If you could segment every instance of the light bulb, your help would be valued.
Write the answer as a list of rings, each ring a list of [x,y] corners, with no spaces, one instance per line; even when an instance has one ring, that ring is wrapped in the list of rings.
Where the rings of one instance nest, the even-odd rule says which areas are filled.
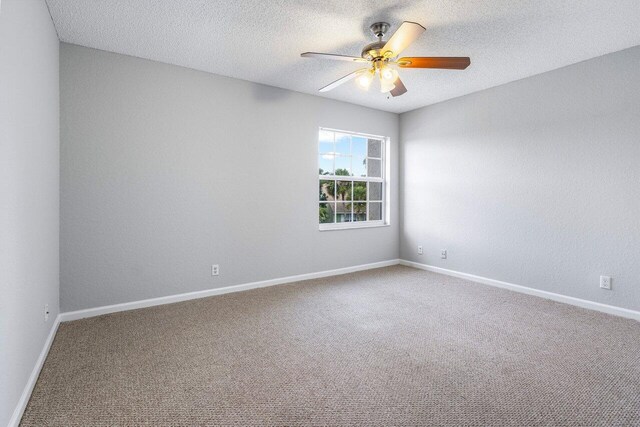
[[[365,89],[368,89],[373,79],[373,77],[371,73],[370,72],[366,72],[358,77],[357,82],[359,86]]]
[[[381,87],[381,92],[384,93],[388,92],[395,88],[394,84],[398,77],[398,72],[393,68],[387,65],[379,71]]]
[[[395,81],[395,79],[394,70],[388,67],[387,67],[383,69],[381,73],[382,79],[386,81],[391,81],[391,82]]]

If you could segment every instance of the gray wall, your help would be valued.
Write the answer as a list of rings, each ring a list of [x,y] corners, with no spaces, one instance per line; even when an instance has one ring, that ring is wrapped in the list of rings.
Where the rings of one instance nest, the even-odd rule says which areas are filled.
[[[480,92],[401,115],[401,186],[402,190],[401,257],[405,259],[580,298],[636,310],[640,309],[640,73],[640,46]],[[613,275],[613,291],[599,289],[600,274]],[[448,249],[448,260],[439,259],[442,248]],[[418,244],[424,245],[424,256],[417,255]]]
[[[62,43],[61,47],[61,305],[63,312],[349,266],[398,258],[399,249],[397,156],[399,117],[394,114],[145,60]],[[319,125],[392,137],[391,227],[318,232],[317,219],[317,134]],[[213,263],[220,264],[221,276],[212,278],[210,270]]]
[[[8,423],[58,313],[59,263],[59,127],[58,58],[59,42],[45,3],[39,0],[3,0],[0,15],[0,426]],[[44,322],[44,304],[49,304],[51,314],[48,322]]]

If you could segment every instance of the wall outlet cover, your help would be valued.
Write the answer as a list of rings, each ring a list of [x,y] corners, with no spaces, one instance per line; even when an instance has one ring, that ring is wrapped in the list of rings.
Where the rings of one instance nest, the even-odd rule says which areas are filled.
[[[604,289],[611,290],[611,277],[609,276],[600,276],[600,288]]]

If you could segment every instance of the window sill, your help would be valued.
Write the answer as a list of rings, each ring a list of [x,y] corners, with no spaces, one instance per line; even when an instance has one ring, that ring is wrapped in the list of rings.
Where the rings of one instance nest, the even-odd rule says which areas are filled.
[[[324,224],[319,224],[319,231],[332,231],[341,230],[364,229],[369,228],[388,227],[390,224],[381,221],[381,222],[356,224],[352,223]]]

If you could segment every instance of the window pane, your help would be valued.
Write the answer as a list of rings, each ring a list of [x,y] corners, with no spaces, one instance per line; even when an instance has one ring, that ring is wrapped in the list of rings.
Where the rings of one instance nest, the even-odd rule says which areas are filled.
[[[352,183],[349,181],[337,181],[336,186],[337,200],[342,201],[348,201],[352,200]]]
[[[381,156],[382,148],[381,150],[382,145],[380,140],[370,139],[368,141],[368,156],[371,157],[379,158],[383,157]]]
[[[330,154],[323,154],[319,156],[319,175],[333,175],[334,171],[334,155]]]
[[[373,221],[376,220],[382,220],[382,203],[380,202],[373,202],[369,203],[369,220]]]
[[[319,203],[319,223],[333,223],[334,219],[335,203]]]
[[[352,204],[348,203],[338,202],[336,205],[336,222],[352,222]]]
[[[319,185],[319,195],[320,201],[335,201],[335,181],[331,180],[320,180]]]
[[[332,153],[335,151],[334,144],[334,133],[329,131],[320,130],[319,135],[319,152],[324,153]]]
[[[367,205],[366,203],[354,203],[354,205],[353,209],[354,213],[353,220],[356,221],[366,221],[367,219],[366,211]]]
[[[363,157],[367,157],[367,139],[360,137],[356,136],[352,136],[351,140],[352,146],[351,155],[358,155]]]
[[[323,129],[319,130],[319,141],[322,142],[333,142],[334,140],[334,132],[327,130]]]
[[[336,160],[335,167],[336,167],[335,174],[343,176],[351,176],[351,156],[344,157],[346,156],[336,156]]]
[[[380,182],[370,182],[369,185],[369,200],[375,201],[380,200],[382,200],[382,183]]]
[[[361,177],[366,177],[366,157],[360,156],[355,154],[352,158],[352,176]]]
[[[369,158],[367,162],[367,172],[369,177],[375,177],[380,178],[381,176],[381,160],[377,159],[373,159]]]
[[[366,201],[367,193],[367,183],[363,181],[354,181],[353,186],[353,200],[359,200]]]
[[[336,148],[336,152],[340,154],[349,155],[351,154],[351,139],[350,135],[346,134],[341,134],[337,133],[335,134]]]

